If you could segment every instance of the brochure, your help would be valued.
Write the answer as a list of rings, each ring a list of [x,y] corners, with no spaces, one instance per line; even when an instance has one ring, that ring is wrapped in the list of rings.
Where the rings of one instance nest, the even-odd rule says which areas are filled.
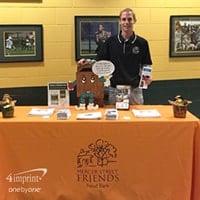
[[[149,65],[145,65],[145,67],[144,65],[141,73],[141,76],[139,84],[139,88],[146,89],[148,88],[148,85],[146,84],[145,77],[151,77],[152,75],[151,76],[152,71],[152,67]]]
[[[129,105],[130,91],[130,86],[128,85],[117,85],[116,88],[117,88],[116,95],[116,109],[117,109],[121,110],[119,109],[127,110],[129,109]]]
[[[69,95],[68,86],[68,82],[49,82],[48,85],[48,106],[51,107],[64,107],[62,108],[68,107],[70,103],[69,102]]]

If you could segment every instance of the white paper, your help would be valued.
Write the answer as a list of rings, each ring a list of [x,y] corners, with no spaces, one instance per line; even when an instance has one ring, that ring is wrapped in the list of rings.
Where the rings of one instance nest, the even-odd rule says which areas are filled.
[[[146,110],[142,109],[144,110],[140,109],[132,109],[132,113],[133,113],[135,117],[139,117],[143,118],[148,117],[160,117],[161,116],[159,112],[157,111],[159,110],[153,109],[148,109]]]

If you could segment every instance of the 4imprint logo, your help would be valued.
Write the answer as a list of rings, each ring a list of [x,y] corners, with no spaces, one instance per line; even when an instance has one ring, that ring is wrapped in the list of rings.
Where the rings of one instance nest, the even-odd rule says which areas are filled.
[[[23,184],[28,183],[37,183],[41,181],[43,177],[47,174],[47,168],[35,168],[37,169],[33,169],[20,172],[16,173],[10,173],[6,178],[7,181],[11,183],[19,183]]]

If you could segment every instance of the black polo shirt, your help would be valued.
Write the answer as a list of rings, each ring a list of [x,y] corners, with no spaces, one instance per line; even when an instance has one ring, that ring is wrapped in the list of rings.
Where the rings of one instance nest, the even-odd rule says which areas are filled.
[[[152,65],[152,62],[149,48],[147,40],[137,35],[133,34],[129,39],[130,40],[125,40],[121,35],[121,31],[118,35],[114,36],[111,37],[106,40],[97,56],[97,60],[107,60],[111,61],[114,65],[115,66],[115,70],[111,79],[111,86],[115,87],[117,85],[131,85],[135,87],[137,87],[138,86],[140,77],[139,76],[141,67],[145,64]]]

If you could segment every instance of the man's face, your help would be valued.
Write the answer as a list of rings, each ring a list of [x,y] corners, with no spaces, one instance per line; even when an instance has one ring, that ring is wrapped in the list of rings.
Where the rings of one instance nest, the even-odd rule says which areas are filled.
[[[135,22],[133,18],[132,12],[123,12],[121,15],[119,23],[121,27],[121,30],[125,32],[133,31],[133,25]]]
[[[103,25],[99,25],[99,31],[103,31],[104,28]]]

